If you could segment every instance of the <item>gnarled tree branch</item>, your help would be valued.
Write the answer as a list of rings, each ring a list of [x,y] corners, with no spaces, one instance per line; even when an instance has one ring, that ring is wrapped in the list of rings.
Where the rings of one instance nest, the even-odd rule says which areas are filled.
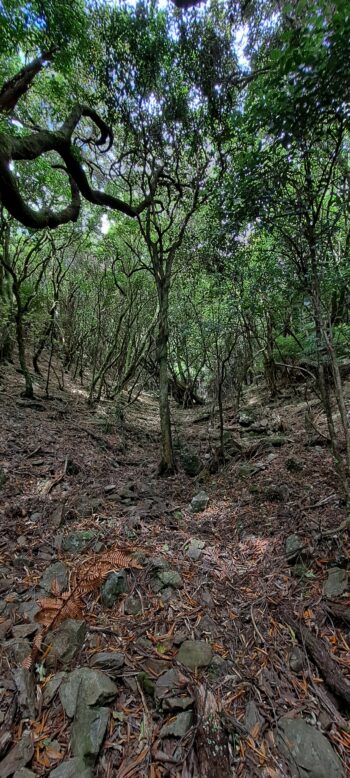
[[[136,217],[152,202],[161,170],[156,171],[151,183],[149,195],[136,207],[118,198],[99,190],[92,188],[83,166],[83,161],[77,148],[73,145],[72,136],[82,118],[89,118],[98,129],[100,134],[97,140],[92,137],[85,141],[98,147],[106,146],[102,151],[107,152],[113,144],[113,133],[111,129],[95,110],[86,105],[76,104],[66,119],[57,131],[39,130],[22,137],[12,137],[6,133],[0,134],[0,201],[12,216],[25,226],[34,229],[53,228],[71,221],[77,221],[80,211],[81,195],[91,203],[119,211],[131,217]],[[29,205],[21,194],[13,168],[14,161],[34,160],[47,153],[52,151],[57,153],[63,161],[70,180],[71,202],[66,208],[56,212],[45,207],[37,211]],[[43,55],[19,72],[11,81],[6,83],[0,93],[0,112],[7,112],[13,108],[22,94],[28,89],[34,78],[49,58],[48,54]]]

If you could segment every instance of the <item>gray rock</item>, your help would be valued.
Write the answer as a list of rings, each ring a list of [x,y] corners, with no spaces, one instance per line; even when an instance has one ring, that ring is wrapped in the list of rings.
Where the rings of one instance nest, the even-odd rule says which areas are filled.
[[[345,778],[340,761],[326,737],[317,729],[307,723],[302,719],[291,719],[284,717],[278,722],[278,744],[281,751],[285,756],[288,762],[292,778]]]
[[[207,667],[210,663],[212,661],[213,655],[212,649],[208,643],[204,641],[194,640],[186,640],[181,646],[177,656],[177,661],[181,663],[192,670],[193,670],[199,667]]]
[[[49,773],[49,778],[92,778],[93,772],[91,768],[87,767],[83,759],[79,757],[75,757],[61,764]]]
[[[62,682],[67,674],[64,672],[58,672],[51,678],[45,686],[43,692],[43,701],[44,705],[48,705],[52,700],[57,692]]]
[[[198,475],[202,469],[203,465],[201,460],[197,453],[193,451],[188,450],[181,453],[180,456],[180,460],[185,473],[191,477],[194,477]]]
[[[167,711],[186,710],[192,706],[194,701],[192,696],[186,696],[179,697],[168,697],[163,700],[163,710]]]
[[[30,770],[24,767],[19,770],[15,772],[13,778],[36,778],[36,775]]]
[[[326,597],[331,598],[338,597],[348,590],[349,586],[348,575],[346,570],[338,567],[334,567],[329,570],[327,579],[324,585],[324,593]]]
[[[127,592],[128,588],[127,576],[125,570],[111,573],[101,586],[101,599],[102,603],[105,607],[112,608],[114,607],[120,594]]]
[[[62,544],[62,549],[67,552],[74,553],[79,553],[93,540],[96,535],[96,532],[92,530],[87,530],[85,531],[80,531],[69,535],[64,538]]]
[[[98,756],[105,734],[108,723],[110,711],[108,707],[94,708],[84,707],[78,708],[71,730],[71,745],[74,756],[82,757],[88,764],[93,764]]]
[[[47,592],[51,593],[53,591],[52,586],[57,585],[59,593],[68,590],[68,572],[66,566],[62,562],[58,561],[47,568],[44,573],[41,580],[41,585],[43,589]]]
[[[34,600],[20,603],[18,610],[20,614],[22,614],[32,622],[34,622],[36,616],[40,609],[40,607]]]
[[[45,642],[45,646],[51,646],[50,651],[46,658],[46,663],[48,667],[54,667],[56,663],[69,664],[78,654],[83,646],[86,634],[86,621],[69,619],[63,622],[56,630],[47,634]]]
[[[90,666],[106,672],[109,675],[113,677],[120,674],[119,673],[120,668],[124,665],[125,659],[124,654],[116,652],[100,652],[93,655],[90,660]]]
[[[256,704],[252,699],[246,704],[245,719],[245,725],[249,733],[253,733],[251,732],[254,731],[255,735],[258,735],[264,724],[265,720],[260,713]]]
[[[161,583],[163,587],[182,588],[184,587],[183,581],[178,571],[174,570],[167,570],[158,572],[157,577]]]
[[[294,457],[288,457],[286,461],[286,467],[289,472],[300,472],[303,470],[304,464],[302,460]]]
[[[1,778],[6,778],[25,766],[32,758],[34,751],[34,746],[32,736],[30,732],[24,732],[21,739],[11,750],[0,763],[0,774]]]
[[[232,673],[232,663],[229,661],[224,659],[218,655],[214,655],[209,667],[209,674],[211,678],[219,678]]]
[[[273,502],[284,502],[288,500],[289,494],[289,490],[286,484],[271,484],[266,486],[264,490],[265,496],[267,499]]]
[[[254,417],[247,412],[246,411],[242,411],[238,413],[237,417],[237,421],[240,426],[245,427],[249,427],[253,424],[255,420]]]
[[[292,534],[287,537],[285,547],[285,551],[288,562],[293,562],[302,552],[304,548],[304,544],[300,538],[297,534]]]
[[[289,658],[289,663],[290,667],[293,672],[298,673],[302,672],[305,663],[305,659],[303,651],[297,646],[295,646],[292,651]]]
[[[34,623],[29,623],[23,624],[13,626],[12,631],[14,638],[26,638],[34,634],[39,629],[39,625]]]
[[[168,737],[173,737],[180,738],[184,737],[190,728],[192,723],[193,716],[192,711],[187,711],[180,713],[173,718],[167,723],[163,725],[159,733],[159,737],[163,738]]]
[[[193,497],[191,501],[190,508],[193,513],[199,513],[205,511],[208,506],[209,500],[209,496],[203,490]]]
[[[273,437],[269,437],[268,440],[269,444],[273,446],[274,447],[281,447],[285,445],[288,441],[287,437],[281,436],[275,436]]]
[[[160,676],[157,680],[155,686],[155,698],[162,701],[170,692],[181,691],[185,690],[188,684],[188,680],[180,671],[175,668],[171,668]]]
[[[59,694],[62,705],[67,715],[71,718],[75,715],[77,708],[82,705],[87,706],[103,705],[108,703],[116,697],[118,691],[116,686],[107,675],[100,670],[88,668],[79,668],[72,671],[62,682],[59,689]]]
[[[130,595],[125,599],[124,606],[124,610],[127,615],[138,615],[142,613],[142,605],[140,597],[138,595],[134,596]]]
[[[31,646],[28,640],[20,638],[18,639],[12,639],[6,642],[4,646],[5,650],[8,651],[11,656],[16,664],[22,664],[23,660],[30,655],[31,651]]]
[[[33,674],[28,670],[23,667],[21,667],[14,671],[14,678],[18,693],[18,700],[21,711],[24,718],[36,719],[36,686]]]
[[[190,543],[186,551],[187,556],[193,561],[198,561],[203,552],[205,546],[205,542],[197,539],[193,538]]]

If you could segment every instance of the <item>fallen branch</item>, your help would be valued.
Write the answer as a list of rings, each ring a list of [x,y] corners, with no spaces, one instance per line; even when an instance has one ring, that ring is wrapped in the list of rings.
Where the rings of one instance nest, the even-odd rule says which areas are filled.
[[[329,689],[349,705],[350,705],[350,683],[341,672],[336,662],[331,656],[321,641],[312,634],[309,629],[296,620],[290,611],[286,610],[281,613],[281,620],[287,623],[292,629],[319,669]]]

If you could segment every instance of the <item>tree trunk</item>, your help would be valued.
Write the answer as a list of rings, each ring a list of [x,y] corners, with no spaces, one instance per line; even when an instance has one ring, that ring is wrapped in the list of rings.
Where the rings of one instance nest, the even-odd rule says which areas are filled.
[[[168,340],[169,336],[168,313],[169,291],[169,284],[166,280],[158,283],[159,316],[158,321],[157,350],[157,359],[159,367],[159,402],[160,416],[161,438],[161,459],[159,467],[159,474],[164,475],[172,475],[176,470],[176,465],[173,451],[171,425],[169,395],[168,360]]]
[[[26,359],[23,326],[22,314],[19,307],[15,318],[16,322],[16,333],[19,359],[21,370],[23,374],[25,382],[25,389],[24,396],[32,399],[34,395],[33,388],[32,380],[28,369]]]

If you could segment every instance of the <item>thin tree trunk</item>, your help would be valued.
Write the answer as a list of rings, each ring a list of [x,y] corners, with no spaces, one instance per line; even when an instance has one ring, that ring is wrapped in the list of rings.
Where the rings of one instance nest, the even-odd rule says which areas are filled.
[[[168,341],[169,335],[168,312],[169,290],[169,283],[166,281],[158,283],[159,314],[158,323],[157,350],[157,359],[159,367],[159,400],[160,416],[161,438],[161,459],[158,472],[162,475],[172,475],[176,470],[176,465],[173,451],[171,425],[169,394],[168,361]]]
[[[25,382],[25,389],[24,396],[32,399],[34,395],[32,380],[27,366],[25,350],[22,315],[20,309],[17,312],[15,320],[16,320],[16,333],[19,359],[21,370],[23,374]]]

